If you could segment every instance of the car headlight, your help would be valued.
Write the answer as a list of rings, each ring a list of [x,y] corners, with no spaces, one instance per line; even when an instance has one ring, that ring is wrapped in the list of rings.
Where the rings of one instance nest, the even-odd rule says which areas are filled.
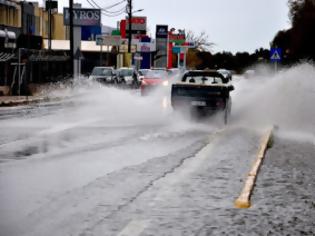
[[[162,85],[164,86],[168,86],[169,85],[169,81],[163,81]]]
[[[147,84],[145,80],[142,80],[141,83],[141,85],[146,85]]]

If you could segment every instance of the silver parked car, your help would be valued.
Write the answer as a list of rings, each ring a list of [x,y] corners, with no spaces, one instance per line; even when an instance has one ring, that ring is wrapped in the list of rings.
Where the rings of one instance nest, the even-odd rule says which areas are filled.
[[[119,68],[116,72],[116,76],[118,83],[125,84],[125,85],[135,87],[139,85],[140,81],[138,72],[133,68],[121,67],[123,68]]]
[[[89,77],[90,80],[94,80],[102,83],[106,83],[111,84],[109,83],[116,84],[117,82],[117,80],[115,76],[116,75],[115,71],[113,67],[108,67],[96,66],[98,67],[94,67]]]

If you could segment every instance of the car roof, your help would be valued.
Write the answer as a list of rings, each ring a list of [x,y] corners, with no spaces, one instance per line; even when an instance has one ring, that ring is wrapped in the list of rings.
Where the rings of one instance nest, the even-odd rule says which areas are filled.
[[[99,66],[96,66],[92,69],[96,68],[105,69],[115,69],[112,67]]]
[[[162,67],[160,68],[156,67],[152,67],[151,70],[160,70],[167,71],[167,69]]]
[[[186,72],[185,71],[184,76],[203,76],[201,75],[210,76],[215,76],[224,78],[224,76],[222,74],[215,70],[190,70]]]
[[[228,81],[222,74],[215,70],[190,70],[186,72],[185,72],[182,78],[182,80],[187,77],[192,76],[205,76],[220,77],[224,83],[227,83]]]

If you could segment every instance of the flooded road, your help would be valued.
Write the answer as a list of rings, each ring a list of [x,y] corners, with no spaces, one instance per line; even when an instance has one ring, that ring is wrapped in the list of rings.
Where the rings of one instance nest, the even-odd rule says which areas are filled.
[[[315,87],[311,80],[315,70],[309,65],[302,65],[277,74],[245,80],[241,77],[235,77],[231,123],[226,127],[214,116],[206,122],[196,122],[174,113],[170,107],[164,109],[159,96],[142,97],[135,91],[108,88],[97,85],[80,86],[67,92],[66,100],[22,107],[0,108],[0,235],[191,235],[207,235],[226,234],[230,235],[267,234],[265,216],[272,217],[272,233],[299,235],[304,226],[306,235],[310,235],[315,217],[313,211],[302,211],[307,207],[312,207],[315,177],[309,169],[308,163],[313,162],[315,138],[312,102],[315,97]],[[263,130],[273,124],[278,126],[274,147],[267,152],[266,162],[261,171],[253,198],[253,207],[248,210],[235,209],[233,204],[243,186],[244,180],[255,158]],[[292,193],[285,198],[279,189],[289,188],[293,186]],[[295,79],[303,70],[306,76],[299,80]],[[291,225],[292,220],[297,223],[290,228],[285,226]],[[299,186],[297,193],[293,194],[295,187]],[[300,203],[293,206],[294,199]],[[295,178],[286,178],[294,173]],[[298,193],[305,188],[307,193]],[[283,231],[277,230],[282,225]]]

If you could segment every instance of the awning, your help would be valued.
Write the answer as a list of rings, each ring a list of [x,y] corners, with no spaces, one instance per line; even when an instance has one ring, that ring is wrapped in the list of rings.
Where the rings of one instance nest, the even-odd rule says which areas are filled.
[[[95,41],[81,41],[81,51],[84,52],[99,52],[101,51],[101,47],[97,45]],[[70,48],[70,44],[69,40],[52,40],[51,45],[51,49],[54,50],[69,50]],[[111,46],[108,47],[103,45],[102,52],[111,52]],[[48,40],[46,39],[43,40],[44,44],[44,49],[48,49]]]
[[[6,53],[0,52],[0,62],[4,62],[8,61],[13,58],[14,58],[15,54],[11,53]]]

